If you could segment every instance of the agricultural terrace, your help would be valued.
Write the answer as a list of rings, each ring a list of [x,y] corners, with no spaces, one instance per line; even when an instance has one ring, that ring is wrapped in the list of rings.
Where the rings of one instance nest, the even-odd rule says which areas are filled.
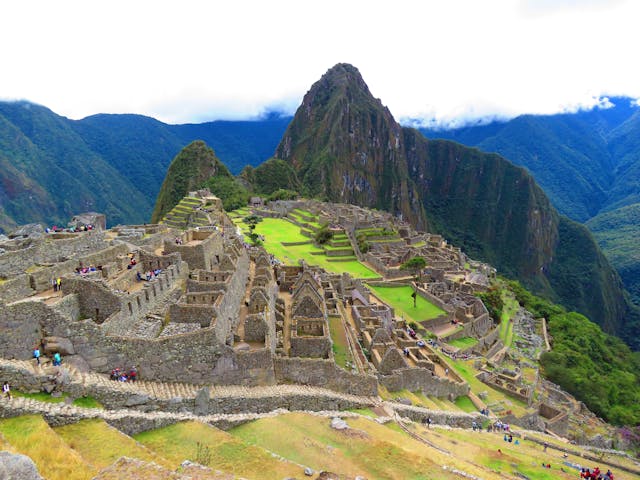
[[[309,237],[302,235],[298,226],[285,219],[265,218],[256,225],[255,232],[264,238],[263,245],[266,251],[288,265],[297,265],[300,259],[304,259],[308,264],[319,266],[332,273],[340,273],[347,272],[353,277],[366,279],[379,278],[378,274],[365,266],[355,259],[347,260],[341,258],[327,257],[324,250],[315,246]],[[236,217],[232,220],[247,233],[247,227],[242,221],[242,217]],[[291,245],[291,243],[302,243],[297,245]]]
[[[418,322],[435,318],[446,313],[443,310],[418,295],[416,299],[416,307],[414,307],[414,301],[412,297],[413,289],[411,286],[380,286],[366,285],[380,300],[394,308],[396,316],[401,315],[408,320]]]

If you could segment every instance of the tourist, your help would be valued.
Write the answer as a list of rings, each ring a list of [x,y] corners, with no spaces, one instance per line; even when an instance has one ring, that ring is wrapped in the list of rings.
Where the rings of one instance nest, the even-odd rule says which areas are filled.
[[[59,352],[57,352],[54,354],[53,361],[53,366],[60,366],[61,364],[61,356]]]
[[[134,382],[137,380],[137,370],[135,366],[132,366],[129,372],[128,376],[128,380]]]
[[[11,400],[11,396],[9,383],[6,381],[5,381],[2,387],[2,391],[5,396],[10,400]]]
[[[56,291],[60,291],[61,293],[61,277],[57,277],[56,281],[57,289]]]
[[[36,346],[33,352],[33,356],[36,360],[37,365],[40,365],[40,357],[41,355],[40,350],[38,346]]]

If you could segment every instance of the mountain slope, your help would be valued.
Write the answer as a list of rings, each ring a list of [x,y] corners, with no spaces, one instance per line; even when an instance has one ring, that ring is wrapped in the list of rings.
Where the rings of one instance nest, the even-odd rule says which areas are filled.
[[[373,98],[357,70],[350,65],[338,64],[309,89],[276,151],[276,157],[286,160],[294,169],[307,191],[332,201],[349,202],[364,206],[382,208],[402,216],[420,229],[425,225],[447,237],[472,255],[497,266],[499,270],[517,278],[536,291],[586,315],[610,332],[628,333],[627,326],[636,319],[616,273],[610,266],[587,231],[558,214],[531,175],[498,155],[489,154],[448,141],[429,141],[415,130],[400,127],[380,101]],[[573,252],[576,247],[585,253],[579,256]]]
[[[509,121],[442,131],[421,129],[430,138],[445,138],[499,153],[530,170],[557,208],[572,219],[584,222],[594,233],[601,247],[611,263],[618,271],[636,303],[640,304],[640,261],[635,251],[636,229],[628,223],[629,211],[626,207],[640,203],[640,110],[637,103],[628,98],[611,98],[614,107],[556,115],[524,115]]]
[[[4,209],[12,214],[11,219],[17,223],[40,221],[44,223],[66,221],[76,212],[93,210],[104,212],[113,224],[126,220],[140,221],[144,219],[141,210],[148,208],[149,202],[125,177],[118,183],[112,181],[119,176],[116,170],[92,151],[79,135],[71,128],[68,120],[55,114],[46,108],[26,103],[9,104],[0,102],[0,114],[2,129],[0,133],[0,159],[8,168],[2,172],[3,182],[0,188],[0,196],[9,200]]]
[[[418,201],[416,189],[408,174],[402,137],[402,129],[379,100],[373,98],[358,71],[350,65],[338,64],[313,85],[304,98],[277,149],[275,156],[290,163],[310,195],[337,201],[384,209],[402,216],[421,229],[427,225],[422,205]]]
[[[262,120],[237,122],[216,121],[197,125],[169,125],[141,115],[96,115],[75,121],[60,116],[44,107],[26,102],[0,102],[0,231],[9,230],[18,224],[37,222],[48,224],[66,223],[73,214],[90,209],[106,213],[108,223],[143,223],[150,218],[154,203],[170,162],[184,146],[197,139],[202,139],[220,151],[237,174],[246,165],[257,165],[272,154],[290,118],[272,115]]]
[[[151,223],[156,223],[177,204],[188,192],[201,188],[208,179],[215,176],[231,177],[230,173],[216,156],[213,150],[202,141],[194,141],[183,149],[173,160],[170,165],[158,195],[151,219]]]

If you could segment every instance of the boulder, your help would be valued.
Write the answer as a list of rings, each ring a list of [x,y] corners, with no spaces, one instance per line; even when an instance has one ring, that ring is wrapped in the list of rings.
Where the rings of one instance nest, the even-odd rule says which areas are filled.
[[[143,405],[149,402],[150,399],[148,395],[144,394],[134,394],[127,398],[125,402],[125,407],[131,407],[136,406]]]
[[[331,421],[331,428],[339,430],[344,430],[349,428],[349,427],[345,420],[342,419],[338,417],[334,417]]]
[[[10,239],[19,238],[29,238],[36,239],[41,237],[45,234],[44,228],[39,224],[33,223],[31,224],[27,224],[20,227],[9,234],[8,236]]]
[[[195,403],[194,413],[197,415],[207,415],[209,412],[209,405],[210,393],[208,387],[204,387],[198,391],[195,397],[194,403]]]
[[[305,476],[312,476],[314,474],[314,470],[313,469],[309,467],[305,467],[304,472]]]
[[[75,354],[75,350],[72,343],[68,338],[60,337],[44,337],[44,351],[45,355],[52,355],[57,352],[64,356],[73,355]]]
[[[15,454],[5,451],[0,451],[0,479],[23,480],[43,480],[38,471],[33,461],[27,456],[19,454]]]

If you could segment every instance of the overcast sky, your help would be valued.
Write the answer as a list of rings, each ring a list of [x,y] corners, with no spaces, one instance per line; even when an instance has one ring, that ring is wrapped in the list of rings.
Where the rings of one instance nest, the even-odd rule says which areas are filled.
[[[640,1],[566,0],[524,0],[356,1],[352,0],[294,1],[173,1],[21,0],[0,2],[0,99],[24,99],[45,105],[57,113],[75,119],[97,113],[142,113],[170,123],[200,122],[205,120],[251,118],[272,109],[293,113],[310,86],[330,67],[341,61],[358,67],[373,94],[388,106],[397,119],[418,118],[448,122],[495,116],[514,116],[521,113],[551,113],[595,104],[602,95],[640,96],[640,63],[637,52],[640,15]]]

